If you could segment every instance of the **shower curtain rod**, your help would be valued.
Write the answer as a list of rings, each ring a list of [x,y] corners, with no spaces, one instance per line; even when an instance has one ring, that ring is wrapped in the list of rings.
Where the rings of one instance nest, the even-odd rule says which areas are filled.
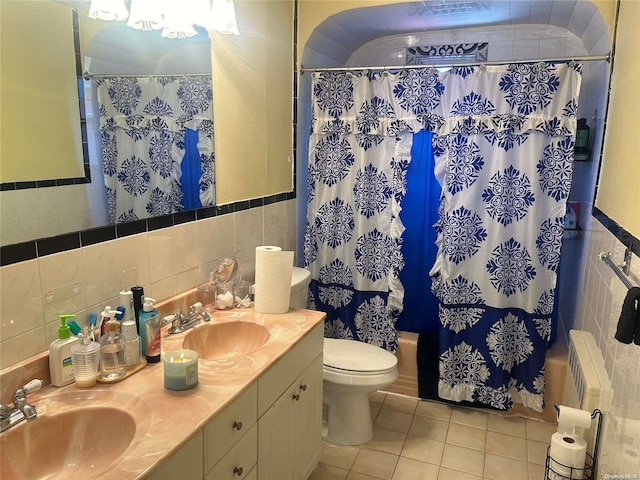
[[[92,78],[100,78],[123,77],[151,77],[149,76],[158,77],[169,77],[184,76],[188,77],[195,76],[211,76],[211,73],[207,73],[175,74],[152,74],[154,73],[146,74],[90,74],[88,71],[83,72],[83,77],[85,80],[89,80]]]
[[[444,63],[413,65],[379,66],[353,67],[305,67],[301,68],[301,73],[308,72],[337,71],[388,70],[407,69],[431,67],[436,68],[441,68],[463,66],[487,66],[529,63],[548,62],[581,62],[606,60],[607,62],[611,62],[611,52],[604,55],[578,56],[574,57],[558,57],[542,59],[520,60],[485,62],[480,62],[476,61],[470,62],[448,63]]]

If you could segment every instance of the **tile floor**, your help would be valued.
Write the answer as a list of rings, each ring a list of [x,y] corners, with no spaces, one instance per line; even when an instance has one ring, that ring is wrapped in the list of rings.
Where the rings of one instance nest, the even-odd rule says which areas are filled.
[[[361,446],[344,446],[323,442],[319,465],[309,480],[543,480],[547,445],[557,428],[556,424],[518,417],[509,417],[481,410],[454,406],[390,393],[376,392],[370,398],[374,429],[374,439]]]

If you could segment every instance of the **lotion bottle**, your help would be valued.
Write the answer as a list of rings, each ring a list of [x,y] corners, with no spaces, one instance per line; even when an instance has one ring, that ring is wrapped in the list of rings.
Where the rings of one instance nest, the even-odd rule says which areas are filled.
[[[75,317],[75,315],[60,315],[61,324],[58,329],[58,339],[52,342],[49,349],[49,364],[51,380],[51,384],[57,387],[68,385],[74,382],[74,376],[71,347],[78,343],[79,339],[71,334],[70,328],[66,323],[66,319]]]
[[[158,311],[154,306],[155,299],[148,297],[144,297],[144,301],[142,309],[139,311],[138,320],[138,330],[140,338],[141,350],[141,355],[146,355],[147,351],[147,341],[146,320],[158,315]]]

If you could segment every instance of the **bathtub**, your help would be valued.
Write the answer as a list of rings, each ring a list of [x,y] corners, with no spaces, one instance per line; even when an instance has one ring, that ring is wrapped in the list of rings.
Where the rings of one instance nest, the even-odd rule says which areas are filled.
[[[555,423],[557,419],[554,405],[561,405],[568,359],[568,349],[561,334],[553,345],[548,351],[545,362],[545,377],[546,381],[545,394],[545,408],[541,413],[517,404],[505,414],[510,415],[519,415]],[[384,391],[401,394],[418,398],[417,348],[418,334],[410,332],[400,331],[397,353],[399,374],[398,379]]]

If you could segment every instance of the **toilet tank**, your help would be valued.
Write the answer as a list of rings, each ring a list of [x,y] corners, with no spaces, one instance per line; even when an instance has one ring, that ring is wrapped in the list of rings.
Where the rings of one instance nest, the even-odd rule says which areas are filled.
[[[291,285],[290,308],[307,308],[308,293],[308,289],[310,282],[311,274],[309,270],[297,267],[293,267]]]

